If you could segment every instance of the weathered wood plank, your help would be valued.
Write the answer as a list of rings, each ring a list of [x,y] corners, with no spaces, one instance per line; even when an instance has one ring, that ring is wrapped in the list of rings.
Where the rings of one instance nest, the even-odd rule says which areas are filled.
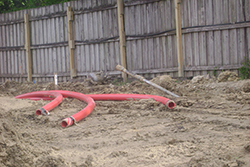
[[[194,53],[193,51],[194,55],[194,66],[199,66],[200,64],[200,60],[201,62],[200,58],[199,53],[200,55],[200,50],[199,37],[199,33],[193,33],[192,35],[193,41],[193,45]],[[195,72],[194,74],[196,75],[200,75],[200,72]]]
[[[200,61],[199,65],[204,66],[208,65],[207,64],[207,56],[206,52],[207,48],[206,37],[206,32],[200,32],[199,34],[199,38],[200,54]],[[206,74],[206,72],[204,73],[203,71],[202,74]]]
[[[90,65],[91,61],[90,56],[89,45],[85,45],[85,49],[86,61],[86,72],[91,72],[91,66]]]
[[[167,61],[166,65],[167,63],[167,68],[169,68],[174,67],[173,56],[177,56],[175,55],[174,54],[174,49],[173,44],[174,46],[173,36],[167,36],[167,46],[166,44],[167,48],[166,46],[167,52]]]
[[[102,62],[100,65],[100,69],[104,71],[106,70],[105,63],[105,54],[104,47],[104,43],[102,43],[99,45],[100,49],[100,54],[99,58],[100,62]]]
[[[213,0],[206,0],[206,25],[212,25],[213,23]]]
[[[238,44],[237,48],[237,52],[238,62],[239,64],[243,63],[244,60],[246,56],[246,41],[244,40],[248,40],[244,37],[246,36],[245,31],[246,33],[245,29],[237,29],[237,44]]]
[[[191,0],[191,4],[192,18],[192,26],[196,26],[199,25],[198,20],[198,14],[197,10],[198,12],[197,0]]]
[[[101,71],[100,66],[101,62],[100,64],[99,57],[100,53],[99,52],[99,44],[94,44],[94,54],[95,62],[94,60],[95,64],[95,70],[97,71]]]
[[[143,57],[143,69],[148,69],[149,67],[148,62],[149,64],[148,53],[148,43],[147,39],[144,39],[142,40],[143,44],[143,55],[142,53]]]
[[[246,46],[246,52],[247,50],[246,54],[248,54],[246,56],[249,60],[250,58],[250,28],[246,28],[246,41],[247,39]]]
[[[120,52],[119,46],[119,42],[115,42],[115,65],[120,64],[121,64],[121,58],[119,54]]]
[[[100,10],[97,15],[98,15],[98,38],[103,38],[104,37],[103,34],[103,24],[102,13]]]
[[[236,16],[237,22],[241,22],[245,21],[244,10],[250,10],[249,8],[245,8],[244,3],[243,1],[245,0],[237,0],[236,3]]]
[[[228,23],[229,21],[229,6],[228,2],[230,1],[227,0],[223,0],[222,5],[222,10],[223,8],[222,13],[224,15],[220,16],[222,17],[222,23]]]
[[[206,64],[211,65],[215,65],[215,59],[214,55],[215,57],[214,48],[214,41],[215,43],[214,38],[214,33],[212,30],[211,32],[207,32],[207,53],[208,63]]]
[[[221,42],[222,46],[222,55],[223,65],[228,65],[230,64],[230,60],[229,47],[229,32],[228,30],[224,30],[220,33],[222,34],[222,44]]]
[[[214,20],[214,24],[221,24],[222,9],[222,5],[223,7],[222,2],[223,1],[219,1],[215,0],[214,2],[213,0],[214,8],[213,12],[214,16],[213,14]]]
[[[132,70],[138,69],[137,64],[138,66],[138,57],[136,51],[136,40],[130,42],[131,44],[131,56],[130,54],[132,62],[131,63],[132,66],[131,69]]]
[[[141,6],[137,5],[139,6],[135,6],[135,11],[134,9],[135,15],[135,21],[134,19],[135,23],[135,34],[138,35],[142,33],[141,29],[142,27],[142,22],[143,22],[141,18],[142,17],[141,14],[141,9],[142,11]]]
[[[90,64],[91,72],[95,72],[96,71],[95,66],[95,60],[94,49],[94,45],[92,44],[90,45],[89,46],[90,50],[89,48],[90,54]]]
[[[185,58],[185,66],[184,70],[189,67],[193,66],[193,58],[194,60],[193,56],[192,41],[192,35],[190,32],[189,34],[185,34],[185,38],[184,42],[186,55]],[[191,72],[187,72],[186,75],[189,76],[193,76],[193,73]]]
[[[155,39],[154,44],[154,49],[156,52],[154,53],[155,55],[156,56],[152,55],[156,58],[155,63],[155,68],[161,68],[161,63],[162,59],[161,52],[160,42],[160,38],[159,37],[157,38],[153,38]]]
[[[200,0],[196,2],[198,3],[197,4],[198,8],[197,6],[198,17],[198,21],[199,25],[205,25],[206,23],[206,16],[205,5],[205,1],[207,0]]]
[[[230,38],[229,41],[230,61],[231,61],[230,64],[234,65],[238,64],[238,60],[237,47],[238,47],[237,44],[237,36],[236,29],[232,30],[229,30],[229,34]]]
[[[222,39],[221,36],[221,31],[214,31],[214,38],[215,44],[214,42],[215,56],[215,64],[216,66],[221,65],[222,65],[222,51],[221,42],[222,44],[221,39]]]
[[[229,0],[229,19],[230,23],[235,23],[237,21],[236,14],[236,1],[234,0]]]
[[[245,5],[245,14],[244,12],[245,16],[245,21],[250,21],[250,9],[249,11],[250,7],[250,1],[248,0],[246,0],[244,1]],[[249,10],[246,10],[247,9]]]

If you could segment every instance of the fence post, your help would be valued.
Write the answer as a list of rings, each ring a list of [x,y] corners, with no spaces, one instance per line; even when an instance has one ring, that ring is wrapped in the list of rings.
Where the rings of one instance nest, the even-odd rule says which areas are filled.
[[[118,17],[119,33],[120,50],[121,61],[121,65],[125,68],[127,68],[126,63],[126,50],[125,52],[126,47],[126,43],[124,27],[124,9],[123,0],[117,0],[117,9]],[[127,74],[123,73],[122,72],[123,81],[126,82],[127,80]]]
[[[26,12],[26,14],[24,14],[25,31],[25,44],[26,56],[27,72],[27,77],[28,75],[27,81],[30,82],[32,81],[32,70],[31,57],[30,42],[30,36],[29,21],[29,16]]]
[[[68,6],[67,9],[67,15],[68,31],[68,40],[69,50],[70,70],[70,75],[72,80],[74,76],[75,78],[76,76],[76,72],[74,60],[74,54],[75,44],[73,38],[73,32],[72,28],[73,30],[72,24],[73,26],[73,12],[71,11],[71,7]]]
[[[182,39],[181,22],[181,15],[180,6],[181,0],[175,0],[175,10],[176,26],[176,30],[177,42],[177,46],[178,62],[178,75],[179,77],[183,77],[184,76],[183,61],[183,56],[182,43]]]

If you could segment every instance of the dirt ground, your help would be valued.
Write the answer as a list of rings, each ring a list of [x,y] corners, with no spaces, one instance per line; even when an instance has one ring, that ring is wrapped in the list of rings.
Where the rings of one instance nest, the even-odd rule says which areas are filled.
[[[182,97],[175,98],[139,81],[134,81],[123,85],[113,81],[105,84],[93,85],[87,81],[81,82],[75,82],[59,83],[57,89],[74,91],[86,94],[131,93],[136,94],[150,94],[168,97],[176,102],[176,108],[171,110],[162,104],[151,99],[135,101],[96,101],[96,107],[90,115],[75,125],[65,128],[60,127],[61,121],[84,108],[87,104],[75,99],[65,98],[61,104],[50,112],[50,116],[37,116],[34,112],[49,101],[36,101],[15,99],[14,96],[33,91],[55,89],[53,83],[45,84],[39,84],[27,83],[23,84],[12,81],[7,81],[0,86],[0,167],[21,166],[53,167],[74,166],[80,167],[95,166],[120,166],[143,167],[147,166],[186,167],[205,167],[218,166],[225,167],[250,166],[250,80],[239,80],[230,74],[216,78],[202,76],[196,77],[191,80],[177,81],[167,76],[157,77],[151,80]]]

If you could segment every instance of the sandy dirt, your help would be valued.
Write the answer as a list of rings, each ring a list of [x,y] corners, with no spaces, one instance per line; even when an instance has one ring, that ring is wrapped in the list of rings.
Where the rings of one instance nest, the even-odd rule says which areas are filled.
[[[23,166],[51,167],[75,166],[79,167],[96,166],[130,166],[143,167],[147,166],[186,167],[209,167],[213,166],[230,167],[250,167],[250,80],[240,80],[230,77],[223,77],[220,83],[218,79],[205,76],[196,77],[191,80],[177,81],[168,76],[161,76],[151,80],[182,97],[176,98],[172,97],[144,83],[137,81],[121,85],[113,81],[100,85],[92,85],[88,81],[59,83],[57,89],[67,90],[90,94],[127,93],[160,95],[174,100],[177,104],[176,108],[171,110],[162,104],[151,99],[135,101],[96,101],[96,107],[90,115],[75,125],[67,128],[62,128],[59,123],[65,118],[79,111],[87,105],[83,102],[75,99],[65,98],[61,104],[50,112],[50,116],[37,116],[34,112],[49,101],[36,101],[15,99],[14,96],[24,93],[41,90],[50,90],[55,89],[53,83],[47,84],[19,83],[12,81],[8,81],[0,85],[0,166],[4,167]]]

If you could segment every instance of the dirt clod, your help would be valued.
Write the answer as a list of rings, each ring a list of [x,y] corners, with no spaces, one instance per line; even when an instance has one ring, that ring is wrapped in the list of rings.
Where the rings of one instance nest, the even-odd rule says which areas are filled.
[[[231,81],[235,81],[239,80],[238,75],[237,73],[229,71],[225,71],[225,72],[220,73],[218,77],[218,81],[221,82]]]

